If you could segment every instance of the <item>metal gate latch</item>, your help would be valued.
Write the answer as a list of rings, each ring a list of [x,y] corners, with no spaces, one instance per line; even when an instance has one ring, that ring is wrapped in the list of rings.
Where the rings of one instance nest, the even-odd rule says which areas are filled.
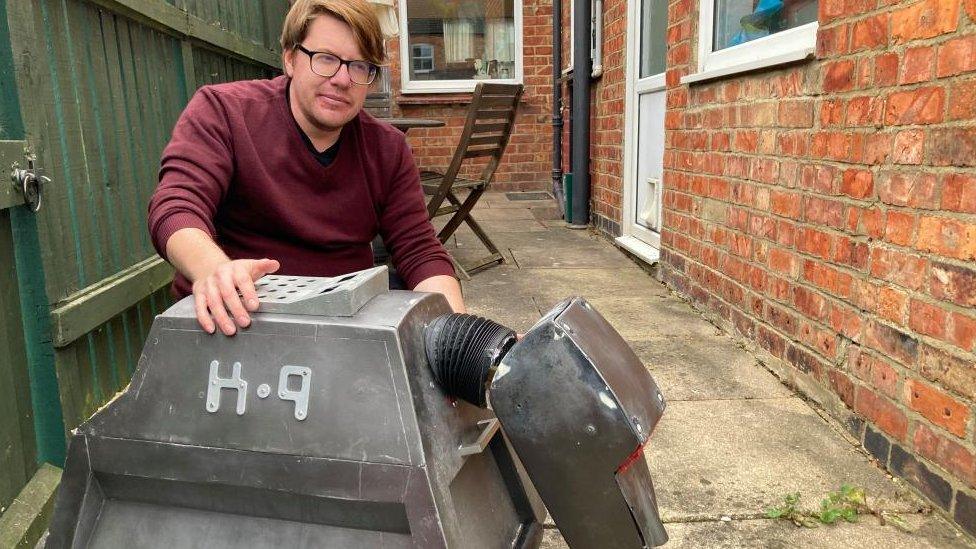
[[[24,198],[25,204],[34,213],[38,212],[41,206],[41,198],[43,186],[51,181],[48,177],[39,175],[34,170],[32,162],[27,169],[15,168],[11,174],[11,179],[14,186],[18,188]]]

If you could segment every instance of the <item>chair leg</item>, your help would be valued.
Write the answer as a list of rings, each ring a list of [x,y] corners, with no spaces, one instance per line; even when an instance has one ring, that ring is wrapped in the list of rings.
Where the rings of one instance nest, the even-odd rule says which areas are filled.
[[[450,191],[446,199],[459,209],[445,226],[439,235],[442,239],[450,236],[459,227],[462,222],[467,223],[474,233],[490,252],[488,256],[463,266],[468,275],[478,272],[492,265],[506,262],[503,255],[499,251],[497,247],[478,223],[472,217],[470,212],[484,191],[484,188],[472,190],[463,203]]]

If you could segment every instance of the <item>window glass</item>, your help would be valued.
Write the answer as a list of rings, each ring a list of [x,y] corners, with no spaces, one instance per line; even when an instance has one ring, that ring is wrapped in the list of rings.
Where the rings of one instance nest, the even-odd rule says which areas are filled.
[[[751,41],[772,34],[817,21],[818,9],[818,0],[715,0],[713,52]]]
[[[515,77],[516,32],[513,0],[406,0],[408,39],[411,49],[410,80],[467,80],[510,79]],[[412,48],[413,44],[427,46],[429,50]]]
[[[642,78],[661,73],[665,71],[665,57],[667,45],[668,0],[642,0],[640,22],[641,27],[640,76]]]

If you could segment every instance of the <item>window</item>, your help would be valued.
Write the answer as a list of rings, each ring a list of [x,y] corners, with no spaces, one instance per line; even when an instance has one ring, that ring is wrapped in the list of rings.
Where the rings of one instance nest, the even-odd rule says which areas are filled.
[[[407,93],[472,91],[478,81],[521,82],[522,72],[521,0],[399,0],[401,32],[407,43],[401,45],[401,66],[409,69],[402,71],[402,92]]]
[[[690,82],[802,59],[813,53],[816,39],[818,7],[818,0],[701,0],[700,21],[699,73],[684,77],[681,82]]]
[[[412,70],[414,74],[423,74],[432,72],[434,68],[434,59],[433,46],[429,44],[414,44],[412,47]]]

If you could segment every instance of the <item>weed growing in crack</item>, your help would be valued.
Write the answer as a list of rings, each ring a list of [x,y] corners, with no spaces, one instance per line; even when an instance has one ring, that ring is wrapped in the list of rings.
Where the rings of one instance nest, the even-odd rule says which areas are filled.
[[[799,492],[790,493],[785,496],[781,505],[767,508],[765,514],[766,518],[789,520],[799,527],[814,528],[821,524],[832,525],[842,520],[851,523],[857,522],[859,515],[871,514],[877,517],[882,525],[889,523],[902,530],[911,531],[910,526],[897,514],[875,509],[868,505],[864,489],[846,484],[843,484],[838,491],[830,492],[827,497],[821,500],[820,507],[818,511],[811,511],[800,509],[801,496]]]

